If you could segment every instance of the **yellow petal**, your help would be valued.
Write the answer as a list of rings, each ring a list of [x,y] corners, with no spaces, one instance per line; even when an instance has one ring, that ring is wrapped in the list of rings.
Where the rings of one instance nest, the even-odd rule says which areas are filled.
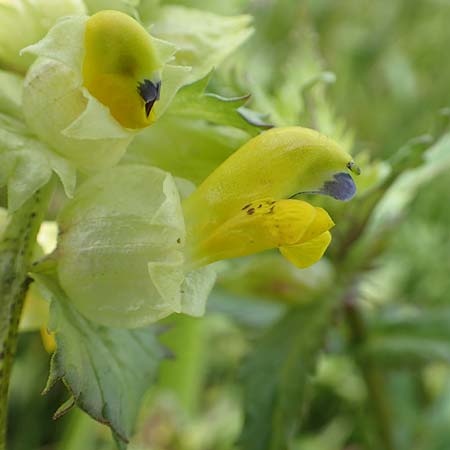
[[[239,213],[234,216],[215,229],[205,240],[201,241],[193,252],[194,259],[204,264],[223,259],[244,256],[268,249],[273,248],[292,245],[300,241],[303,235],[314,220],[316,215],[316,208],[306,202],[298,200],[282,200],[276,201],[268,199],[247,203],[241,207]]]
[[[286,247],[281,247],[280,251],[284,257],[285,257],[292,263],[299,268],[303,269],[317,262],[324,254],[331,241],[331,233],[327,231],[312,239],[297,245]]]
[[[54,335],[54,333],[50,333],[45,326],[44,326],[40,328],[42,342],[44,347],[48,354],[49,353],[53,353],[56,349],[56,343]]]
[[[322,208],[316,206],[316,215],[313,221],[305,232],[302,237],[298,243],[303,243],[308,241],[322,234],[330,229],[335,225],[333,221],[327,212]]]

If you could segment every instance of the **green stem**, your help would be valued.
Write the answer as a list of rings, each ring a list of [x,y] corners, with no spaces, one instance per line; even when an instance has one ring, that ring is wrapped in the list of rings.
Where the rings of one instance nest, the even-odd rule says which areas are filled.
[[[369,357],[357,358],[357,362],[359,366],[369,393],[371,408],[378,430],[379,438],[382,450],[395,450],[391,416],[391,411],[387,395],[384,387],[385,381],[383,373],[374,363]],[[356,287],[352,287],[344,299],[344,305],[347,322],[351,331],[351,340],[356,349],[364,344],[367,339],[367,331],[365,322],[360,310],[357,299],[358,295]]]
[[[47,185],[39,190],[16,211],[12,215],[0,243],[0,450],[4,450],[6,446],[6,431],[8,406],[7,399],[12,366],[16,347],[18,326],[24,300],[30,281],[28,274],[32,260],[37,234],[46,212],[50,195],[53,190],[54,181],[50,181]]]
[[[162,335],[161,340],[174,354],[174,359],[165,361],[161,364],[160,371],[160,386],[174,393],[186,413],[191,416],[196,412],[202,386],[204,369],[206,348],[205,337],[205,318],[198,318],[182,315],[173,315],[166,322],[171,325],[171,329]]]

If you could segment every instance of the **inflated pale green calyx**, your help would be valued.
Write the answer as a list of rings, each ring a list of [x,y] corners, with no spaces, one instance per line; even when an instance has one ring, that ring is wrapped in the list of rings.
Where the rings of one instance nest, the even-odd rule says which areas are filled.
[[[55,254],[59,283],[78,310],[91,320],[107,326],[122,327],[135,327],[154,322],[174,312],[181,312],[193,315],[202,315],[207,296],[215,280],[215,274],[209,267],[192,272],[187,272],[184,252],[185,240],[185,230],[178,190],[172,177],[161,169],[132,165],[113,168],[92,177],[79,189],[73,200],[69,201],[59,217],[60,233],[58,246]]]
[[[100,11],[87,20],[84,40],[85,46],[85,53],[83,61],[83,82],[88,91],[110,110],[112,115],[122,126],[133,129],[146,127],[154,121],[153,105],[159,98],[160,82],[160,71],[162,66],[149,34],[139,23],[127,15],[117,11]]]

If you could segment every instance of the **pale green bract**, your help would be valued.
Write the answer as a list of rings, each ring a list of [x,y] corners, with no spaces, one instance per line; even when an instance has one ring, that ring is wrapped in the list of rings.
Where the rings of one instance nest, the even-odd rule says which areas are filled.
[[[22,100],[22,95],[23,77],[20,76],[11,72],[0,70],[0,112],[14,117],[20,119],[22,118],[22,110],[21,106]]]
[[[8,211],[4,208],[0,208],[0,239],[1,239],[6,228],[9,222]]]
[[[201,183],[212,171],[248,139],[247,133],[241,130],[230,127],[212,125],[199,120],[180,119],[171,115],[169,109],[168,114],[159,121],[139,134],[130,145],[124,159],[128,162],[156,166],[169,171],[175,176],[183,177],[197,184]]]
[[[131,165],[117,167],[103,172],[91,178],[81,186],[75,196],[62,211],[59,220],[61,230],[57,249],[54,255],[58,262],[57,271],[60,285],[78,310],[91,320],[107,326],[122,327],[138,327],[158,320],[175,312],[199,316],[203,314],[206,300],[215,280],[214,268],[207,267],[189,273],[185,273],[185,227],[177,186],[171,175],[157,168]]]
[[[10,69],[25,73],[35,58],[32,54],[23,55],[18,54],[21,49],[41,39],[60,17],[71,15],[85,14],[87,11],[83,0],[17,0],[13,1],[0,1],[0,67],[5,66]]]
[[[22,122],[4,114],[0,113],[0,186],[7,185],[8,201],[8,209],[12,212],[16,210],[37,190],[48,182],[53,172],[58,175],[68,196],[72,196],[76,182],[76,171],[73,165],[68,161],[55,153],[43,143],[30,134]]]
[[[90,14],[93,14],[99,11],[104,10],[115,10],[123,12],[131,16],[136,18],[138,16],[137,11],[137,7],[141,0],[84,0]]]
[[[176,5],[164,5],[159,10],[159,14],[154,18],[155,22],[150,24],[150,32],[157,37],[175,43],[179,50],[175,56],[177,64],[192,66],[193,70],[190,75],[190,81],[194,81],[204,76],[220,64],[244,42],[249,38],[253,31],[251,25],[252,17],[248,15],[243,15],[227,17],[208,12]]]

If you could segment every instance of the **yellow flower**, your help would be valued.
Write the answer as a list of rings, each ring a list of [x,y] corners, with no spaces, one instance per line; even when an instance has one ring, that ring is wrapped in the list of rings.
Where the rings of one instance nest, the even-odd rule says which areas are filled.
[[[321,258],[331,241],[330,229],[335,224],[325,210],[293,197],[303,193],[320,193],[345,201],[353,197],[356,191],[353,179],[345,170],[360,173],[352,158],[330,139],[313,130],[297,127],[271,129],[250,140],[215,170],[183,204],[186,221],[190,257],[195,268],[218,260],[248,255],[272,248],[279,248],[282,254],[297,267],[304,268],[313,264]]]
[[[66,295],[79,311],[89,319],[107,326],[132,328],[157,321],[175,312],[198,316],[203,315],[207,298],[215,282],[215,267],[209,264],[219,260],[242,256],[277,247],[287,259],[299,267],[311,265],[322,256],[332,238],[328,230],[335,224],[325,211],[293,197],[303,192],[319,192],[341,200],[349,200],[355,194],[355,185],[347,171],[358,171],[350,156],[331,140],[312,130],[294,127],[269,130],[250,140],[217,168],[197,189],[182,180],[176,180],[168,173],[156,168],[140,165],[122,165],[103,171],[88,179],[61,211],[58,221],[60,231],[57,248],[52,256],[57,265],[57,283],[46,288],[55,295]],[[34,278],[45,284],[45,279],[34,272]]]
[[[108,106],[113,116],[122,126],[132,129],[144,128],[155,121],[153,106],[160,96],[162,65],[151,37],[139,23],[127,15],[117,11],[100,11],[87,20],[84,39],[85,54],[83,60],[83,76],[84,86],[102,103]]]
[[[27,126],[39,139],[82,171],[88,173],[114,166],[124,154],[129,144],[140,130],[149,126],[161,117],[188,76],[190,68],[170,64],[176,49],[172,44],[154,38],[135,20],[123,13],[116,11],[101,11],[91,16],[74,16],[62,18],[53,26],[42,40],[22,50],[22,53],[31,53],[39,57],[25,76],[23,91],[23,112]]]

